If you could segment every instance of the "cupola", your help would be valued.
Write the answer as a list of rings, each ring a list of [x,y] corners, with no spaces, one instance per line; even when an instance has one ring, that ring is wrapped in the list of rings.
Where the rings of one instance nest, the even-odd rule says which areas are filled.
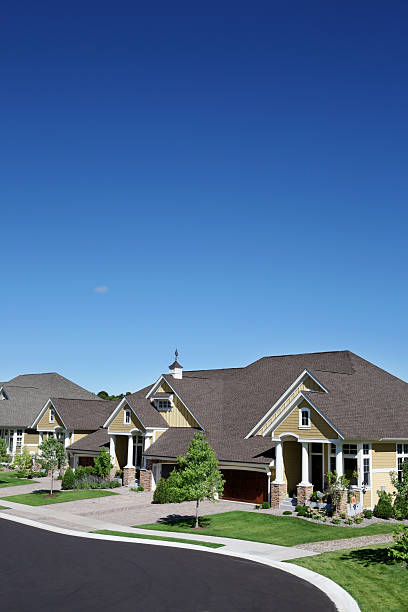
[[[178,379],[182,379],[182,366],[179,364],[178,359],[178,351],[176,348],[175,354],[175,358],[174,362],[170,365],[169,366],[169,372],[174,378]]]

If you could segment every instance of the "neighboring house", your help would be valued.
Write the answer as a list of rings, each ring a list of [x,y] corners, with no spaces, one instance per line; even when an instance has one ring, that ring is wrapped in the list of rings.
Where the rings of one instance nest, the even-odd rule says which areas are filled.
[[[306,502],[313,490],[323,490],[325,472],[335,470],[351,479],[356,502],[366,509],[376,505],[378,489],[391,491],[390,470],[401,474],[403,461],[408,460],[408,384],[348,351],[264,357],[244,368],[192,371],[184,371],[177,360],[170,366],[168,374],[162,374],[155,383],[116,402],[101,401],[95,398],[78,398],[76,402],[56,399],[57,393],[50,393],[33,419],[31,426],[44,434],[53,432],[64,438],[71,465],[91,463],[103,445],[109,449],[114,466],[113,471],[123,468],[125,485],[137,480],[148,490],[154,489],[159,478],[168,476],[180,455],[186,452],[195,432],[203,431],[215,451],[225,479],[224,498],[258,503],[270,499],[272,507],[278,507],[288,495],[297,497],[299,503]],[[54,410],[55,426],[50,421],[50,410]]]
[[[303,503],[314,490],[324,489],[324,473],[336,469],[339,475],[345,474],[351,481],[356,500],[365,508],[372,508],[377,500],[377,489],[392,490],[389,471],[401,471],[403,461],[408,459],[408,384],[348,351],[337,351],[263,358],[243,368],[194,371],[184,371],[176,360],[171,366],[169,373],[161,375],[154,384],[124,398],[118,402],[105,422],[103,429],[83,438],[67,449],[74,454],[95,456],[102,445],[109,447],[114,467],[124,469],[124,484],[132,482],[136,474],[146,489],[153,489],[161,476],[166,477],[174,466],[179,455],[185,453],[195,432],[204,431],[217,456],[226,481],[223,498],[253,502],[270,500],[273,507],[278,507],[289,493]]]
[[[52,423],[46,423],[43,430],[34,421],[50,397],[58,397],[85,400],[100,400],[97,396],[57,373],[19,375],[7,382],[0,383],[0,436],[6,440],[8,453],[14,457],[24,446],[33,454],[37,454],[39,445],[45,433],[53,430]],[[56,429],[56,433],[61,440],[65,439],[64,431]],[[92,426],[89,430],[96,428]]]

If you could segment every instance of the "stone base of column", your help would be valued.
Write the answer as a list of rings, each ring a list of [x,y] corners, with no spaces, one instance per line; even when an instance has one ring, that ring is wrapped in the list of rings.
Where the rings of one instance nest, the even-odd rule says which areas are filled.
[[[280,505],[285,500],[287,491],[287,487],[286,483],[276,484],[278,483],[271,483],[271,508],[277,509]]]
[[[127,467],[123,468],[123,484],[124,486],[128,486],[134,483],[135,478],[136,474],[136,468],[134,467]]]
[[[153,482],[152,465],[152,461],[147,459],[146,464],[146,468],[144,468],[140,469],[140,486],[143,486],[145,491],[151,491],[152,489]]]
[[[348,492],[349,491],[345,490],[341,492],[340,502],[336,508],[335,514],[336,513],[337,515],[344,514],[342,513],[347,514],[348,496]]]
[[[115,477],[117,470],[118,472],[118,468],[117,466],[113,466],[110,471],[109,475],[109,479],[113,479]]]
[[[308,503],[313,492],[313,485],[308,486],[298,485],[297,488],[297,501],[298,505],[303,505],[307,504],[307,501]]]

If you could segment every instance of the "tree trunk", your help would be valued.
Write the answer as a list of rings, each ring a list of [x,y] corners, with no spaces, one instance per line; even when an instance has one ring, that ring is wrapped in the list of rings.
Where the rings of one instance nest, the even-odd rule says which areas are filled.
[[[199,503],[199,499],[197,499],[196,502],[196,509],[195,524],[195,528],[197,529],[199,525],[198,520],[198,515]]]
[[[51,482],[50,495],[53,495],[53,470],[51,470]]]

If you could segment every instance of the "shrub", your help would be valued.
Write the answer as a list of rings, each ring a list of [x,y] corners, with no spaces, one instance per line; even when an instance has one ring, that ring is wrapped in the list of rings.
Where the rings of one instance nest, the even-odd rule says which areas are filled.
[[[349,518],[347,519],[346,520],[345,518],[344,523],[348,525],[352,525],[353,523],[353,519]]]
[[[168,491],[167,480],[163,478],[160,478],[155,489],[153,497],[153,502],[159,504],[167,503],[168,499]]]
[[[262,509],[270,509],[270,503],[266,501],[265,500],[262,504]]]
[[[94,466],[93,473],[98,476],[102,478],[106,478],[109,474],[113,466],[111,462],[110,454],[106,448],[102,446],[100,449],[99,454],[94,460]]]
[[[74,489],[75,479],[74,473],[71,467],[68,467],[62,479],[61,489],[62,488],[63,490]]]
[[[78,466],[75,470],[75,478],[76,480],[80,480],[94,473],[93,468],[92,466],[88,466],[86,467],[82,466]]]
[[[123,474],[123,470],[122,469],[118,469],[117,471],[116,469],[115,476],[117,478],[122,478]]]
[[[340,513],[340,518],[344,520],[345,519],[347,518],[346,513]]]
[[[391,481],[393,485],[396,490],[396,495],[394,503],[394,514],[396,518],[401,519],[408,519],[408,461],[404,461],[402,465],[402,477],[400,480],[396,472],[390,472]]]
[[[361,524],[363,522],[363,518],[359,517],[357,518],[355,518],[354,521],[356,524]]]
[[[286,510],[284,512],[283,510],[283,515],[292,515],[292,511]]]
[[[331,523],[332,521],[332,523],[337,525],[341,523],[341,519],[335,518],[333,519],[332,519]]]
[[[310,501],[314,502],[318,502],[319,500],[319,498],[317,494],[317,491],[313,491],[313,492],[310,497]]]
[[[374,509],[374,516],[384,519],[390,519],[393,515],[392,494],[384,491],[377,491],[379,498],[378,502]]]
[[[296,504],[295,511],[298,512],[299,512],[303,510],[303,506],[302,506],[298,504],[297,506]]]
[[[369,519],[371,519],[373,516],[373,511],[369,509],[367,509],[363,511],[364,518]]]
[[[139,492],[144,491],[144,486],[139,485],[137,488],[138,493]]]
[[[394,537],[394,541],[393,545],[388,550],[388,554],[391,559],[397,561],[403,561],[408,564],[408,526],[399,526],[393,533]]]

